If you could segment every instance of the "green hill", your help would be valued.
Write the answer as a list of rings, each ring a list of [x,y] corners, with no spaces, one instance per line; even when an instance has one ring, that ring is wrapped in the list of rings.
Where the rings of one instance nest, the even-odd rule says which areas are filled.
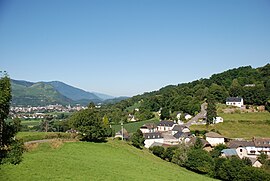
[[[40,106],[52,104],[57,104],[55,103],[66,105],[72,103],[72,100],[66,97],[61,94],[50,85],[41,82],[30,85],[30,84],[26,85],[14,83],[12,80],[12,104],[19,105],[25,105]]]
[[[10,181],[39,180],[102,180],[168,180],[213,180],[213,179],[191,172],[174,164],[164,161],[145,150],[140,150],[133,147],[124,142],[114,140],[104,143],[90,143],[84,142],[66,143],[58,148],[52,148],[48,143],[43,144],[35,150],[24,154],[24,159],[22,163],[18,165],[3,165],[1,168],[0,180]]]

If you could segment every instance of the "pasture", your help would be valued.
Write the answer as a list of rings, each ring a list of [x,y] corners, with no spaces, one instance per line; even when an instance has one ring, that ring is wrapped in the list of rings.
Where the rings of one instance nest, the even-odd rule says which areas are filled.
[[[24,158],[22,163],[18,165],[2,165],[1,168],[0,180],[10,181],[53,180],[55,181],[60,180],[124,180],[194,180],[198,181],[203,180],[214,180],[205,176],[194,173],[169,162],[163,160],[155,156],[145,149],[141,150],[135,148],[125,142],[115,140],[111,140],[106,143],[73,142],[68,143],[58,144],[58,147],[52,147],[50,143],[44,143],[35,148],[31,151],[25,153]]]

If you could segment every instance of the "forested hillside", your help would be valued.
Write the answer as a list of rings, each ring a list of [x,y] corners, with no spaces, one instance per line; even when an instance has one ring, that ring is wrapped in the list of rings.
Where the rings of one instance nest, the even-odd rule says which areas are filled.
[[[155,115],[151,113],[158,111],[162,108],[163,112],[167,112],[171,114],[180,111],[194,115],[195,114],[200,111],[200,105],[209,95],[218,103],[225,103],[227,96],[240,96],[244,98],[245,104],[252,105],[265,105],[267,110],[270,110],[270,64],[268,64],[263,67],[257,68],[253,68],[249,66],[242,67],[229,70],[222,73],[212,75],[209,79],[202,79],[187,83],[176,85],[170,85],[160,89],[160,90],[142,94],[122,101],[113,105],[105,106],[104,110],[106,115],[111,118],[113,122],[126,121],[128,114],[134,114],[142,120],[151,118]],[[140,111],[135,111],[134,108],[139,108]]]

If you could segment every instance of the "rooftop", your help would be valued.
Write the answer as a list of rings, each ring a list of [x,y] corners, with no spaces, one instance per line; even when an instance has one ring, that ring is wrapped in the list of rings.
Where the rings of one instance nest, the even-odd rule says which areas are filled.
[[[217,138],[225,138],[225,137],[215,132],[209,132],[205,134],[206,137]]]
[[[220,152],[226,155],[224,156],[230,156],[237,155],[236,149],[224,149]]]
[[[242,100],[242,98],[240,97],[228,97],[226,100],[226,102],[241,102]]]

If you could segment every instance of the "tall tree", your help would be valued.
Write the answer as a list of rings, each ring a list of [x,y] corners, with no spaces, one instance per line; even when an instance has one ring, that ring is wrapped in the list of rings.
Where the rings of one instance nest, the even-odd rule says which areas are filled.
[[[207,102],[207,121],[206,119],[207,124],[213,124],[213,119],[215,119],[217,117],[217,113],[215,101],[212,95],[208,95]]]
[[[243,88],[239,83],[237,79],[234,79],[232,82],[231,87],[230,85],[229,92],[230,96],[234,97],[241,96],[242,96],[243,92]]]
[[[10,102],[12,97],[11,95],[11,91],[10,80],[6,73],[4,73],[3,77],[1,74],[0,83],[0,164],[8,162],[13,164],[17,164],[21,162],[22,158],[23,148],[23,143],[16,139],[15,140],[15,135],[19,129],[20,125],[17,125],[20,123],[16,120],[10,123],[6,123],[5,120],[8,116],[10,107]]]

